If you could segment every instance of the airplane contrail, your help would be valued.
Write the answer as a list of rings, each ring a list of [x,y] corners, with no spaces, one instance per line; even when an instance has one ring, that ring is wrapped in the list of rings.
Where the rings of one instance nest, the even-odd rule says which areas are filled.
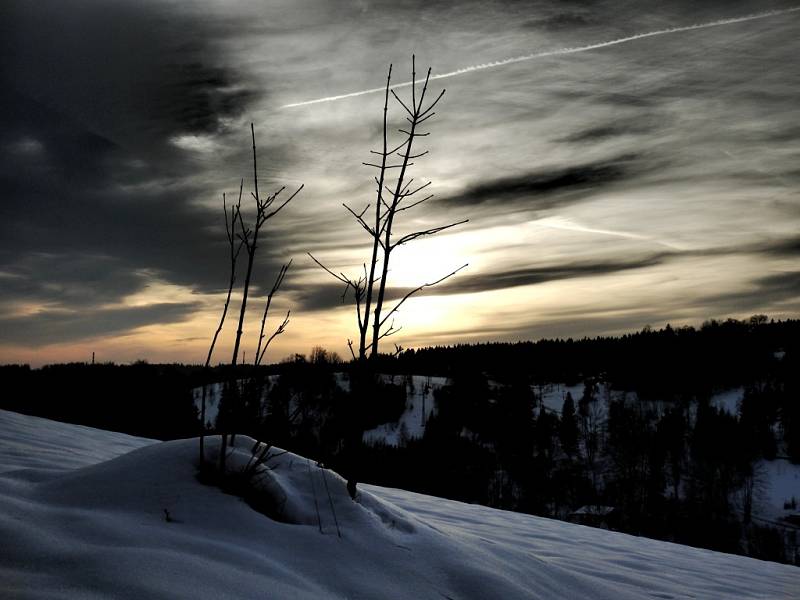
[[[800,6],[790,8],[773,10],[737,17],[724,19],[703,23],[651,31],[616,39],[583,46],[562,48],[534,53],[506,59],[469,66],[453,71],[431,76],[431,80],[443,79],[473,72],[546,57],[578,53],[622,44],[646,38],[751,21],[787,14],[800,11]],[[292,108],[334,101],[381,92],[385,91],[385,86],[343,94],[283,105],[281,108]],[[411,81],[391,85],[391,90],[412,85]]]

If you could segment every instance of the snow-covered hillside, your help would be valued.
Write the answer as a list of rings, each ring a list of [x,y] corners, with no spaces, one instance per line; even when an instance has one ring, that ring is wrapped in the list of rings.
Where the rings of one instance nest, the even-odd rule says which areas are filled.
[[[407,598],[553,598],[796,598],[800,585],[800,569],[444,500],[396,490],[363,485],[359,503],[351,502],[339,476],[289,452],[273,461],[274,470],[267,477],[290,523],[270,520],[239,499],[195,480],[196,439],[162,443],[0,411],[0,597],[29,598]]]
[[[779,458],[771,461],[763,460],[754,465],[755,483],[753,515],[765,520],[780,523],[789,515],[800,514],[798,507],[800,503],[800,465],[794,464],[784,458]]]
[[[368,444],[381,443],[393,446],[402,446],[405,440],[421,438],[424,434],[427,421],[437,411],[435,392],[447,384],[448,379],[444,377],[430,377],[415,375],[408,377],[401,377],[383,376],[385,381],[393,383],[399,383],[405,385],[406,399],[405,411],[396,422],[384,424],[363,433],[363,441]]]

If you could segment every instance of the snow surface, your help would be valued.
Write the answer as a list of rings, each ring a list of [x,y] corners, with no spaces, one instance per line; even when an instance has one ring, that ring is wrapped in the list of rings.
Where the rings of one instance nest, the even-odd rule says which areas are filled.
[[[800,585],[800,568],[702,550],[396,490],[363,485],[358,504],[349,499],[342,478],[293,453],[282,454],[271,461],[272,470],[263,472],[260,489],[277,503],[283,522],[268,518],[237,497],[198,482],[195,475],[197,440],[157,442],[0,411],[0,597],[29,598],[360,598],[501,599],[764,598],[796,598]],[[234,467],[246,461],[252,440],[240,436],[230,462]],[[210,437],[208,447],[213,450],[218,440]]]
[[[206,403],[205,415],[206,425],[210,424],[209,429],[213,429],[219,412],[219,407],[222,397],[224,384],[221,382],[216,382],[205,385]],[[203,385],[192,390],[193,399],[198,415],[201,414],[203,397]]]
[[[577,411],[577,404],[583,395],[585,385],[581,382],[580,384],[572,385],[567,385],[563,383],[551,383],[532,386],[537,398],[546,409],[560,415],[568,392],[572,397]]]
[[[786,459],[780,458],[775,460],[768,461],[764,460],[755,465],[756,483],[756,488],[754,508],[755,515],[768,520],[778,520],[790,514],[800,514],[800,465],[791,463]],[[799,507],[792,509],[784,509],[784,503],[789,503],[793,498]]]

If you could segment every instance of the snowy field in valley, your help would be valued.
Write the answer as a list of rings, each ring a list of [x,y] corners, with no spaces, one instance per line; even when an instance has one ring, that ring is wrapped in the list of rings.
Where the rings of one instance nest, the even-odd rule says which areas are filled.
[[[276,500],[284,523],[267,518],[239,499],[195,479],[196,440],[159,442],[0,411],[0,598],[259,598],[449,598],[626,599],[631,598],[797,598],[800,582],[799,568],[697,549],[364,484],[357,504],[351,501],[339,476],[289,452],[273,460],[262,489]],[[241,437],[230,463],[239,465],[249,454],[248,440]]]

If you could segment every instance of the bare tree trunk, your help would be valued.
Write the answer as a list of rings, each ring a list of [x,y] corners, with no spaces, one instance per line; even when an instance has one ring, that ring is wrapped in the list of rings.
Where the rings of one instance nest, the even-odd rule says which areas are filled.
[[[223,206],[225,217],[226,233],[229,244],[230,260],[230,268],[229,285],[223,310],[219,323],[212,339],[203,370],[208,370],[216,343],[223,326],[229,306],[231,296],[236,277],[236,263],[244,242],[235,245],[235,234],[236,222],[240,217],[241,202],[243,187],[243,178],[240,183],[240,189],[237,204],[231,208],[230,221],[227,208],[225,194],[223,194]],[[200,464],[202,469],[205,463],[204,443],[206,422],[206,398],[207,386],[204,382],[202,390],[200,447]]]
[[[260,227],[258,223],[258,219],[260,215],[257,214],[257,221],[254,229],[252,242],[247,242],[247,235],[244,239],[247,246],[248,260],[246,275],[244,282],[242,299],[231,365],[236,366],[237,362],[244,322],[254,259]],[[258,189],[257,166],[256,148],[254,130],[253,124],[251,123],[252,144],[253,154],[254,192],[255,198],[258,206],[260,203]]]
[[[257,168],[257,153],[255,139],[254,126],[251,122],[251,129],[253,160],[254,190],[253,195],[256,202],[256,217],[252,231],[245,227],[243,219],[240,214],[239,221],[241,232],[238,237],[243,243],[248,255],[248,263],[243,288],[238,324],[231,363],[234,368],[232,374],[235,393],[234,397],[239,399],[240,391],[235,380],[235,368],[237,364],[247,305],[255,255],[257,250],[259,233],[265,223],[279,212],[304,188],[303,184],[290,196],[276,208],[268,212],[278,196],[285,188],[281,187],[278,191],[262,199],[259,194]],[[222,432],[222,448],[226,451],[228,440],[227,435]],[[236,418],[238,407],[233,407],[233,425],[236,426]],[[224,463],[225,457],[223,452],[220,457],[221,470],[224,470]],[[232,446],[235,442],[235,430],[231,435],[230,442]]]
[[[383,190],[386,172],[386,163],[388,156],[387,148],[388,126],[388,101],[392,69],[391,63],[388,71],[383,112],[383,147],[380,173],[377,183],[377,191],[374,232],[369,274],[366,285],[366,292],[363,324],[360,328],[359,360],[366,360],[366,339],[369,326],[372,298],[375,280],[375,272],[377,264],[380,241],[379,230],[380,232],[383,200]]]

